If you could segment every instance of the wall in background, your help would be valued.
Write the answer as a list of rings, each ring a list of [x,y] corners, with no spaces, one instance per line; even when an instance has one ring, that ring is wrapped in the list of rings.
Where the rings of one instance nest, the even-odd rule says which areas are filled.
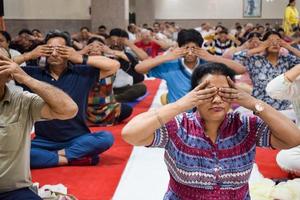
[[[44,33],[49,32],[47,31],[57,29],[61,30],[71,32],[69,33],[79,32],[80,28],[81,27],[85,26],[87,27],[91,27],[91,20],[25,20],[11,19],[7,19],[5,20],[7,31],[13,36],[15,36],[21,29],[26,28],[31,30],[37,28],[43,32]]]
[[[180,0],[153,0],[154,2],[155,19],[164,19],[168,20],[175,19],[183,20],[190,19],[243,19],[243,0]],[[283,17],[284,10],[289,0],[275,0],[267,2],[267,0],[262,0],[262,16],[259,18],[252,18],[255,19],[279,19]],[[297,6],[300,11],[300,5],[298,2]]]
[[[284,10],[288,0],[274,0],[270,2],[262,0],[262,17],[258,18],[244,18],[242,12],[243,0],[4,0],[5,18],[8,30],[14,35],[22,28],[30,28],[28,29],[38,28],[45,32],[56,28],[73,32],[77,32],[81,26],[88,26],[95,32],[100,24],[105,24],[108,28],[117,27],[126,28],[128,21],[128,11],[135,12],[137,24],[147,23],[152,24],[154,20],[161,21],[174,21],[186,28],[199,26],[202,22],[207,21],[213,24],[220,22],[229,27],[238,20],[243,24],[248,22],[265,24],[263,23],[268,22],[274,24],[281,24]],[[88,12],[91,6],[92,15]],[[298,10],[300,10],[300,3],[298,2]]]
[[[4,0],[5,19],[54,19],[73,20],[77,19],[82,20],[87,20],[91,18],[89,11],[91,3],[91,0]]]
[[[183,28],[192,28],[199,27],[203,22],[207,22],[214,26],[219,23],[222,23],[222,25],[228,28],[234,27],[234,25],[237,21],[238,22],[243,25],[243,24],[252,23],[255,25],[256,24],[260,24],[264,25],[265,23],[269,23],[273,25],[279,24],[280,26],[282,23],[282,19],[187,19],[183,20],[171,20]],[[160,19],[155,21],[162,22],[166,21],[167,20]]]

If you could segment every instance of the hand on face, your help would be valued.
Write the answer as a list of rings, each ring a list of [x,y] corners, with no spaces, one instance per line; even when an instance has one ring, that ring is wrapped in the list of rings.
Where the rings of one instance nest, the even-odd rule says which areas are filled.
[[[169,59],[174,60],[184,56],[188,53],[188,50],[185,48],[181,48],[178,47],[170,49],[168,53],[166,54],[171,58]]]
[[[54,49],[52,46],[48,45],[40,45],[36,47],[30,54],[30,59],[34,60],[38,58],[43,56],[47,57],[51,56],[52,53]]]
[[[218,88],[218,93],[223,100],[229,103],[236,103],[246,108],[250,108],[252,104],[251,103],[254,98],[255,97],[253,97],[244,91],[238,88],[234,82],[228,77],[227,76],[227,80],[230,87],[224,88]]]
[[[0,55],[0,76],[1,80],[3,78],[9,80],[9,79],[13,79],[22,84],[25,78],[28,77],[29,77],[21,68],[18,64],[14,62],[10,59],[2,55]]]
[[[176,102],[177,105],[185,111],[201,105],[202,104],[209,102],[211,102],[213,98],[217,93],[217,88],[215,87],[207,88],[209,81],[204,81],[204,82],[200,84],[190,92]]]
[[[82,57],[74,48],[62,45],[61,45],[54,47],[54,51],[56,51],[58,55],[59,56],[64,59],[71,61],[73,63],[79,64],[82,63]]]
[[[203,49],[199,47],[193,49],[193,54],[202,59],[208,61],[213,61],[213,58],[214,56],[204,49]]]
[[[280,47],[286,48],[290,45],[288,43],[281,39],[278,39],[278,43]]]
[[[85,53],[91,56],[97,56],[101,55],[105,53],[107,53],[108,49],[111,51],[112,51],[109,47],[100,42],[94,42],[90,44],[84,48],[84,52],[87,52]]]

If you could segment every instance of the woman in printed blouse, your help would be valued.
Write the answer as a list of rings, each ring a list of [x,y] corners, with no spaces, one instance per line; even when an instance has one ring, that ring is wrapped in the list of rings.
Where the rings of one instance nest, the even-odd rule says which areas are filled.
[[[252,79],[253,87],[252,95],[257,98],[267,103],[273,107],[278,110],[285,110],[289,108],[290,102],[286,100],[279,100],[271,98],[266,92],[266,87],[269,82],[274,78],[279,75],[287,71],[296,65],[300,63],[300,51],[290,45],[282,40],[279,33],[274,31],[270,31],[265,34],[263,38],[263,42],[257,47],[249,50],[245,50],[238,52],[234,54],[234,60],[239,62],[244,66],[237,70],[236,71],[237,73],[242,74],[248,71],[251,81]],[[280,53],[281,46],[286,49],[291,53],[285,54]],[[290,54],[293,53],[294,55]]]
[[[122,135],[125,141],[136,146],[161,147],[165,149],[165,160],[170,176],[170,181],[164,200],[250,200],[248,182],[255,156],[255,146],[262,146],[280,148],[289,148],[300,144],[300,133],[295,124],[283,115],[267,104],[236,88],[234,82],[234,72],[223,64],[209,63],[196,68],[192,76],[192,91],[174,103],[166,105],[156,110],[151,110],[135,117],[123,128]],[[250,116],[237,113],[228,113],[232,101],[248,109],[255,111],[256,115]],[[196,108],[196,112],[190,113],[184,111]]]

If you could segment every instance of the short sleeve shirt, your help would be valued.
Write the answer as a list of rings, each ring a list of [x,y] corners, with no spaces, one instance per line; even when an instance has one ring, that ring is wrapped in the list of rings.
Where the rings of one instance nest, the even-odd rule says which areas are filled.
[[[0,102],[0,178],[0,193],[14,190],[30,186],[32,184],[30,170],[30,145],[31,139],[30,135],[34,122],[41,118],[41,110],[44,105],[44,101],[38,96],[28,92],[24,92],[14,89],[7,88],[4,98]]]
[[[249,199],[248,181],[252,168],[255,155],[255,146],[261,146],[270,147],[270,131],[267,125],[259,118],[255,116],[246,116],[235,113],[229,113],[224,120],[218,131],[218,137],[214,144],[206,135],[204,129],[205,123],[198,113],[184,113],[177,116],[160,128],[156,130],[153,142],[149,147],[159,147],[165,149],[165,162],[171,177],[169,189],[164,199],[177,199],[174,197],[181,197],[178,199],[210,199],[220,193],[224,194],[224,200],[235,199]],[[188,188],[193,193],[193,197],[185,191],[179,188]]]
[[[188,93],[191,89],[191,73],[188,72],[184,67],[180,58],[172,61],[166,62],[155,67],[151,69],[148,73],[149,76],[165,80],[167,85],[168,91],[168,102],[171,103],[176,101]],[[199,65],[206,63],[204,62],[206,61],[200,60]]]
[[[75,65],[70,67],[56,80],[50,75],[47,69],[40,68],[36,67],[24,67],[23,70],[31,76],[41,81],[43,81],[63,90],[67,94],[74,100],[78,107],[78,111],[77,115],[73,118],[68,120],[54,120],[38,122],[35,125],[35,133],[37,137],[41,137],[48,140],[60,142],[61,141],[67,141],[80,136],[87,133],[90,133],[90,131],[86,124],[86,115],[88,95],[92,87],[99,78],[99,69],[84,65]]]

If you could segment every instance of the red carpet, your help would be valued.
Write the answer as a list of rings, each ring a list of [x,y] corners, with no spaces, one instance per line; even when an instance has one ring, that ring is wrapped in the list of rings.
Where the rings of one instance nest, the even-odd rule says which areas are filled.
[[[133,148],[122,140],[120,134],[121,131],[126,122],[116,126],[110,127],[92,128],[93,131],[100,130],[109,130],[113,132],[115,138],[115,142],[112,148],[103,154],[101,156],[100,164],[96,166],[82,167],[61,167],[46,169],[32,170],[32,174],[34,182],[39,182],[41,186],[46,184],[50,184],[52,185],[60,183],[64,184],[68,189],[68,193],[76,196],[80,200],[107,200],[111,199],[114,193]],[[148,110],[152,103],[154,97],[159,86],[161,80],[145,80],[149,94],[144,100],[137,104],[134,108],[133,116]]]
[[[284,179],[288,177],[288,173],[285,172],[280,169],[276,162],[276,156],[279,151],[278,150],[274,150],[267,148],[263,148],[257,147],[256,150],[256,162],[258,166],[259,170],[263,175],[264,177],[274,179]]]

